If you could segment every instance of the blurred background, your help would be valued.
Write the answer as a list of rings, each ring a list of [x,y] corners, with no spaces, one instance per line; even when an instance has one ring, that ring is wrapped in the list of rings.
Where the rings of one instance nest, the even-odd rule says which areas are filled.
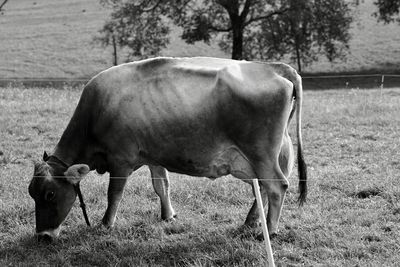
[[[15,80],[68,81],[85,81],[100,71],[116,64],[154,56],[207,56],[254,60],[279,60],[290,64],[306,76],[315,77],[306,79],[306,88],[345,87],[380,87],[383,78],[387,87],[400,84],[400,56],[399,0],[344,0],[312,1],[308,0],[248,1],[241,0],[231,1],[216,0],[192,1],[169,1],[147,0],[128,1],[104,0],[1,0],[0,31],[0,76],[3,85]],[[363,75],[344,78],[318,78],[320,75]]]

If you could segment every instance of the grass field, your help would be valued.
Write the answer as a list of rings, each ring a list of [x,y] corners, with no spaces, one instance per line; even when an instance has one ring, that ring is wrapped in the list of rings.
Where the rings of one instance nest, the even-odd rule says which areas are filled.
[[[74,206],[65,223],[59,240],[51,244],[38,243],[34,237],[34,201],[28,196],[27,188],[33,172],[32,160],[39,159],[45,149],[51,151],[65,128],[79,98],[80,91],[68,89],[58,90],[50,89],[0,88],[0,266],[44,266],[49,265],[80,266],[261,266],[267,261],[263,243],[242,235],[239,230],[252,203],[251,186],[230,177],[221,178],[214,181],[203,178],[196,178],[171,174],[173,204],[179,216],[177,221],[169,224],[160,220],[158,199],[152,188],[148,170],[144,167],[133,174],[126,189],[115,228],[107,230],[97,226],[89,228],[85,225],[78,203]],[[304,98],[303,134],[306,160],[309,166],[309,198],[305,206],[299,209],[295,201],[297,196],[297,173],[290,178],[291,184],[282,215],[279,235],[271,241],[277,266],[397,266],[400,261],[400,145],[399,141],[400,123],[400,89],[380,90],[366,90],[306,91]],[[106,202],[107,174],[101,176],[93,173],[81,184],[92,223],[98,224],[105,210]]]
[[[8,1],[4,8],[5,10],[0,17],[0,78],[53,78],[57,77],[72,78],[88,77],[112,65],[112,52],[111,48],[104,49],[93,43],[93,39],[109,17],[110,10],[102,8],[98,0],[30,0]],[[355,10],[355,19],[351,29],[352,39],[350,43],[350,52],[346,62],[338,62],[333,65],[323,58],[305,69],[306,72],[354,72],[367,71],[388,72],[399,71],[400,55],[400,26],[395,23],[388,25],[377,23],[375,18],[371,14],[377,9],[373,4],[374,0],[360,1],[359,5]],[[223,53],[215,43],[210,46],[198,42],[195,46],[185,44],[179,37],[180,32],[175,29],[172,33],[170,45],[161,52],[163,56],[205,56],[230,57]]]

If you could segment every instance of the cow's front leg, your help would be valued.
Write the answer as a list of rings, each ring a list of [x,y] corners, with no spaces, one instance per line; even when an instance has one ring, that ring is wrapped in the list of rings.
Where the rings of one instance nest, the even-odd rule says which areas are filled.
[[[251,208],[246,218],[244,225],[251,228],[255,228],[259,227],[261,223],[260,216],[257,204],[257,200],[255,199]],[[264,188],[260,187],[261,194],[263,203],[263,206],[265,206],[267,202],[266,192],[265,192]],[[256,194],[254,190],[255,190],[253,185],[250,186],[252,186],[254,198],[256,198]]]
[[[108,190],[108,205],[104,216],[102,220],[103,225],[107,227],[112,227],[115,221],[118,208],[123,195],[123,191],[126,183],[129,172],[110,172],[110,178]]]
[[[169,179],[168,174],[166,169],[160,166],[149,165],[150,173],[151,171],[152,183],[155,191],[160,198],[161,206],[161,218],[168,221],[172,220],[176,217],[176,213],[172,207],[169,194]]]

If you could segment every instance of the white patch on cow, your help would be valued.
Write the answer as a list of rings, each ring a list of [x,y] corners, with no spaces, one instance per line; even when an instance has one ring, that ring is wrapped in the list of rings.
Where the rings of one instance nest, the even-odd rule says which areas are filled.
[[[90,171],[90,169],[88,165],[84,164],[76,164],[71,166],[70,166],[64,174],[66,177],[68,182],[69,182],[72,184],[76,184],[80,182]]]
[[[244,77],[242,71],[240,67],[240,65],[236,64],[229,66],[227,69],[229,73],[239,81],[244,81]]]
[[[59,235],[61,227],[60,226],[55,229],[50,229],[37,233],[37,235],[42,236],[47,235],[53,238],[57,238]]]
[[[51,175],[46,175],[45,177],[44,175],[44,180],[48,182],[50,182],[54,181],[54,177]]]

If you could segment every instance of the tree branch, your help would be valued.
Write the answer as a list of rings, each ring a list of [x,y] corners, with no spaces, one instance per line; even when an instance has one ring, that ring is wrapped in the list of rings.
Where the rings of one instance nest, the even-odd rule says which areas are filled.
[[[289,8],[285,8],[280,10],[272,12],[266,15],[253,18],[250,18],[246,23],[245,21],[244,26],[246,26],[254,22],[270,18],[271,17],[276,15],[280,15],[283,14],[289,10]]]
[[[241,14],[240,15],[241,20],[244,21],[248,14],[250,10],[250,8],[252,4],[252,0],[247,0],[245,3],[244,7]]]
[[[230,15],[232,14],[236,14],[237,16],[238,10],[238,2],[237,0],[231,1],[233,0],[217,0],[216,2],[227,10]]]
[[[225,28],[221,28],[211,25],[209,25],[209,28],[214,31],[219,32],[228,32],[232,30],[232,27]]]
[[[4,0],[2,4],[0,4],[0,11],[1,11],[3,7],[7,2],[9,0]]]
[[[231,4],[229,0],[217,0],[216,2],[225,8],[226,8],[230,7],[230,3]]]
[[[143,12],[150,12],[157,8],[162,1],[163,0],[159,0],[158,2],[157,0],[157,4],[156,2],[152,7],[144,8],[143,7]]]

